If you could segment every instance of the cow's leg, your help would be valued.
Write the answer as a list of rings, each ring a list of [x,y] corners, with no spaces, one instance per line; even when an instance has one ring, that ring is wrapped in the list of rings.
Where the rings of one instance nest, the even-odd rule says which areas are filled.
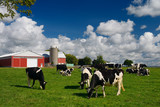
[[[88,81],[88,87],[90,87],[90,80],[88,78],[87,83]]]
[[[120,95],[121,87],[121,81],[118,81],[118,89],[117,96]]]
[[[30,80],[31,80],[28,75],[28,74],[27,72],[28,83],[28,87],[30,87]]]
[[[88,84],[88,80],[85,81],[86,86],[86,88]]]
[[[41,81],[39,81],[40,85],[40,89],[42,89]]]
[[[35,80],[33,78],[33,82],[32,87],[32,89],[35,83]]]
[[[103,93],[103,97],[107,96],[105,94],[105,86],[103,84],[102,89]]]
[[[121,87],[124,92],[125,90],[123,84],[123,80],[121,80]]]
[[[95,89],[96,93],[95,97],[99,96],[98,95],[98,88],[101,86],[96,86]]]
[[[122,90],[125,91],[123,84],[122,82],[121,84]]]

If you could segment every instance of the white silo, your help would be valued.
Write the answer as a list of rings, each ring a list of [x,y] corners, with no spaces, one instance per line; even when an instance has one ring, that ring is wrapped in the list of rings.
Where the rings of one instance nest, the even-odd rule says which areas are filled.
[[[50,49],[50,63],[55,66],[56,65],[58,64],[58,48],[56,47],[51,46]]]

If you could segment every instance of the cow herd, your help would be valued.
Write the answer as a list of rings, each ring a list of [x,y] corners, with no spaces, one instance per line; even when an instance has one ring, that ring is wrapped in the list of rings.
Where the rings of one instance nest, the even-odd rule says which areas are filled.
[[[117,96],[120,95],[121,89],[121,87],[124,92],[125,90],[123,86],[123,77],[124,71],[120,68],[122,67],[117,65],[115,69],[115,66],[100,64],[101,65],[97,65],[93,67],[95,68],[93,75],[92,74],[91,68],[81,68],[82,73],[81,74],[81,82],[79,82],[80,84],[80,88],[82,89],[84,88],[84,84],[88,84],[86,85],[87,89],[86,87],[87,90],[88,98],[92,97],[94,91],[96,91],[96,96],[94,97],[97,97],[98,96],[97,91],[100,86],[102,86],[103,96],[103,97],[107,96],[105,94],[105,86],[110,85],[114,85],[112,86],[117,85],[118,87],[118,88]],[[109,66],[113,69],[108,69]],[[91,78],[91,82],[90,80]]]
[[[150,70],[143,67],[148,67],[144,64],[132,64],[131,68],[126,69],[126,72],[134,74],[132,73],[134,73],[138,75],[139,76],[146,76],[144,75],[149,76]]]
[[[123,80],[124,70],[121,69],[122,65],[120,64],[110,65],[112,64],[102,64],[98,65],[92,66],[94,70],[92,73],[92,67],[80,67],[81,75],[81,81],[79,82],[80,86],[80,89],[84,89],[85,85],[86,86],[88,97],[89,98],[91,98],[93,94],[94,91],[96,91],[96,93],[95,97],[98,97],[97,90],[101,85],[103,93],[103,97],[105,97],[105,86],[112,86],[116,85],[118,88],[117,96],[120,95],[121,91],[121,88],[124,92],[125,90],[123,84]],[[30,88],[30,82],[31,78],[33,80],[33,84],[32,84],[31,88],[34,86],[35,82],[35,80],[39,80],[40,86],[41,89],[45,89],[45,86],[47,82],[44,81],[44,76],[42,71],[41,68],[37,67],[34,67],[30,68],[26,68],[26,72],[28,79],[28,85]],[[131,73],[137,73],[137,75],[149,75],[149,71],[150,70],[143,68],[147,66],[139,64],[135,64],[131,66],[133,67],[126,70],[126,72]],[[57,74],[58,73],[64,76],[71,76],[72,71],[74,70],[73,68],[67,69],[67,66],[65,65],[58,65],[56,66],[57,70]]]

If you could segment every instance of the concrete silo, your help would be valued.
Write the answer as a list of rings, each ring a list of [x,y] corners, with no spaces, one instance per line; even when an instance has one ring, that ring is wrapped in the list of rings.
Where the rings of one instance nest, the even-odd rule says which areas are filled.
[[[50,63],[55,66],[56,64],[57,66],[58,60],[58,48],[56,47],[51,46],[50,51]]]

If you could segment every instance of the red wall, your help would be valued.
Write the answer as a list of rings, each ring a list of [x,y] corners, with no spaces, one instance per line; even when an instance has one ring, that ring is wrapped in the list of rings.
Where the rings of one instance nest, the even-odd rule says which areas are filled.
[[[13,58],[12,56],[12,67],[27,67],[27,58]]]
[[[66,63],[66,58],[58,58],[58,63]],[[49,63],[49,57],[44,58],[45,62],[44,60],[45,63]]]
[[[66,63],[66,58],[58,58],[58,63]]]
[[[16,58],[12,57],[12,67],[27,67],[27,58]],[[37,58],[38,60],[38,67],[41,67],[41,63],[43,68],[44,66],[44,57],[42,58]]]
[[[0,59],[0,67],[11,67],[11,58],[6,58],[4,59]]]
[[[44,66],[44,56],[43,58],[39,58],[38,61],[38,67],[41,67],[41,63],[43,68]]]
[[[27,58],[21,58],[21,67],[27,67]]]
[[[43,62],[48,63],[49,63],[49,57],[45,57],[45,61]]]

